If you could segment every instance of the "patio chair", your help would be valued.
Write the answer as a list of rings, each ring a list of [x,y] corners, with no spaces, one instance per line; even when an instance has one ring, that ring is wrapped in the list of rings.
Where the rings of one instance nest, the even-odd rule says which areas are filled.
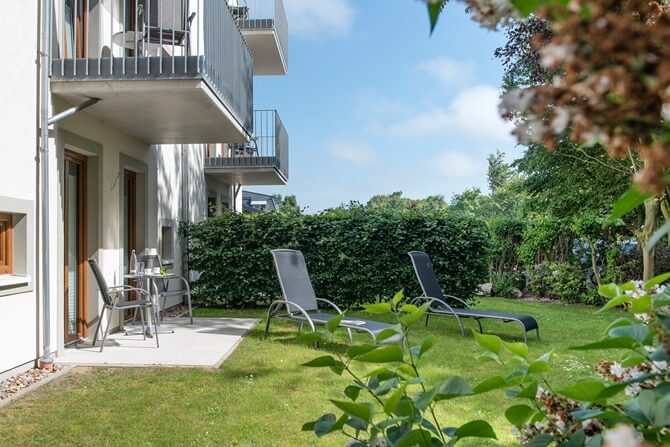
[[[327,299],[317,298],[313,289],[302,252],[288,249],[271,250],[284,299],[275,301],[271,304],[268,310],[264,334],[266,338],[269,331],[271,319],[276,318],[299,322],[299,331],[306,322],[314,332],[317,324],[325,324],[337,314],[321,312],[318,304],[323,303],[329,306],[339,314],[343,314],[339,307]],[[349,340],[353,341],[351,329],[369,334],[377,344],[377,335],[383,330],[393,328],[390,324],[380,322],[358,319],[345,318],[341,321],[339,326],[347,329]],[[383,340],[379,344],[396,343],[403,343],[403,336],[399,334]],[[284,305],[286,309],[285,313],[279,311]]]
[[[473,318],[477,322],[480,332],[484,332],[480,320],[485,319],[497,319],[506,322],[515,322],[521,325],[523,329],[524,341],[528,342],[527,333],[532,330],[536,331],[537,340],[540,340],[539,327],[537,322],[532,316],[475,309],[471,308],[464,300],[451,295],[444,295],[434,271],[429,257],[425,252],[417,251],[412,251],[408,253],[412,261],[417,278],[423,291],[423,295],[412,300],[416,304],[429,301],[431,306],[426,314],[426,326],[431,315],[448,316],[455,317],[463,336],[465,333],[461,318]]]
[[[107,323],[103,336],[100,351],[103,352],[104,346],[110,327],[111,318],[115,310],[123,311],[131,309],[138,310],[141,318],[142,326],[142,333],[145,340],[147,331],[149,328],[146,324],[146,320],[143,311],[147,313],[147,317],[153,306],[151,295],[145,290],[128,286],[117,286],[109,287],[95,259],[90,258],[88,262],[96,281],[104,303],[102,311],[99,317],[98,325],[92,343],[94,347],[101,327],[105,311],[109,312]],[[136,293],[143,298],[132,300],[120,299],[130,293]],[[159,346],[157,324],[156,319],[153,320],[157,349]]]
[[[177,275],[164,278],[157,278],[153,281],[157,298],[161,304],[158,309],[164,312],[167,298],[181,296],[183,303],[183,298],[186,297],[186,302],[189,312],[190,324],[193,324],[192,308],[190,286],[186,278]],[[138,263],[143,262],[146,268],[163,267],[161,257],[157,254],[144,254],[137,256]],[[170,285],[176,282],[182,285],[182,287],[170,291]],[[162,312],[159,319],[163,320]]]

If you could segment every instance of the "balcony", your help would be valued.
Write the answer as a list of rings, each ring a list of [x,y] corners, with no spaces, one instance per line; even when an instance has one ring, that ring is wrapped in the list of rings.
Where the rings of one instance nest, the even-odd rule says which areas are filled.
[[[288,68],[288,25],[282,0],[229,0],[231,7],[233,14],[236,18],[240,29],[252,53],[254,60],[253,75],[286,75]]]
[[[225,0],[101,0],[97,2],[65,0],[64,14],[55,10],[53,27],[59,50],[52,61],[51,89],[53,94],[77,105],[89,98],[99,98],[100,102],[89,108],[87,112],[135,137],[152,144],[239,142],[247,141],[252,129],[253,99],[253,58]]]
[[[277,112],[273,110],[255,110],[254,115],[254,134],[249,143],[243,144],[230,144],[224,145],[223,156],[205,158],[205,174],[230,185],[242,184],[247,185],[283,185],[287,183],[289,175],[288,144],[288,135]]]

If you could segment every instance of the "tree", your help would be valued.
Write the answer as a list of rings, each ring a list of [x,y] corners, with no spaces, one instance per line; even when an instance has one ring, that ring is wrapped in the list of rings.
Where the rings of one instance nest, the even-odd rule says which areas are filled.
[[[407,209],[410,199],[402,197],[402,191],[397,191],[387,195],[375,195],[370,198],[367,203],[367,208],[372,210],[376,209],[393,210],[399,211]]]
[[[493,154],[489,154],[487,157],[488,166],[487,177],[490,194],[495,195],[498,189],[504,186],[514,174],[513,169],[504,160],[505,153],[498,150]]]
[[[295,195],[289,195],[281,199],[281,203],[280,212],[286,214],[301,214],[302,210],[298,204],[297,199]]]
[[[402,211],[413,210],[425,212],[440,212],[447,209],[447,203],[442,195],[432,195],[422,199],[411,199],[403,196],[401,190],[387,195],[376,195],[370,198],[365,207],[370,210],[383,210]]]
[[[450,209],[456,212],[484,217],[491,217],[493,208],[491,201],[489,196],[482,194],[481,188],[470,188],[459,194],[454,194],[450,203]]]

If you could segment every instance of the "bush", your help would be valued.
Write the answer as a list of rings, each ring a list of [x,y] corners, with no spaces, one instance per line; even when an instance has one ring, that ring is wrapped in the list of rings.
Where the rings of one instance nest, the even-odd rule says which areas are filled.
[[[488,221],[492,241],[491,260],[492,275],[501,275],[503,272],[516,270],[521,267],[521,261],[518,256],[517,252],[517,248],[523,239],[523,235],[526,228],[526,222],[518,219],[502,218],[495,218]]]
[[[535,297],[546,297],[550,296],[550,280],[551,270],[547,261],[539,264],[534,264],[528,273],[529,280],[528,283],[528,289]]]
[[[561,300],[568,303],[599,304],[602,302],[596,290],[588,287],[582,269],[577,265],[569,263],[560,263],[555,262],[549,263],[536,264],[529,273],[529,289],[536,297],[547,297]]]
[[[495,276],[492,283],[492,295],[494,296],[506,298],[518,298],[519,291],[523,289],[525,285],[524,275],[515,272],[507,272]]]
[[[486,275],[489,240],[487,229],[481,221],[465,216],[403,212],[368,211],[358,208],[333,210],[316,215],[285,215],[277,213],[238,214],[226,213],[201,223],[183,226],[188,241],[190,269],[200,272],[200,277],[194,284],[194,301],[203,306],[250,307],[265,304],[281,295],[270,252],[273,248],[291,248],[303,251],[317,295],[331,299],[343,307],[350,307],[373,300],[379,296],[390,296],[404,286],[409,297],[421,295],[407,251],[422,250],[430,254],[439,280],[446,292],[468,299]]]
[[[582,302],[582,296],[586,291],[586,283],[581,269],[577,265],[566,263],[549,263],[550,274],[548,277],[548,283],[551,296],[569,303],[577,303]]]
[[[557,220],[545,217],[538,217],[531,221],[524,232],[522,242],[517,248],[518,257],[527,265],[533,265],[545,261],[565,261],[570,255],[572,244],[573,235],[568,227]]]

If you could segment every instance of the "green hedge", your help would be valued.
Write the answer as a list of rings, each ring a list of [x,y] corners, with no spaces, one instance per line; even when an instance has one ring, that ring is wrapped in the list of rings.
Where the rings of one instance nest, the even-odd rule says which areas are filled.
[[[407,252],[411,250],[423,250],[431,255],[437,273],[445,291],[467,298],[486,277],[489,237],[485,224],[470,217],[440,214],[430,215],[407,212],[395,213],[350,209],[326,212],[316,215],[287,215],[275,213],[240,214],[226,213],[201,223],[184,226],[184,234],[188,238],[190,268],[201,273],[194,285],[194,301],[203,306],[252,307],[267,303],[281,294],[269,250],[275,248],[290,248],[303,250],[317,296],[331,299],[346,309],[372,300],[379,296],[389,296],[404,287],[408,296],[421,295]]]

